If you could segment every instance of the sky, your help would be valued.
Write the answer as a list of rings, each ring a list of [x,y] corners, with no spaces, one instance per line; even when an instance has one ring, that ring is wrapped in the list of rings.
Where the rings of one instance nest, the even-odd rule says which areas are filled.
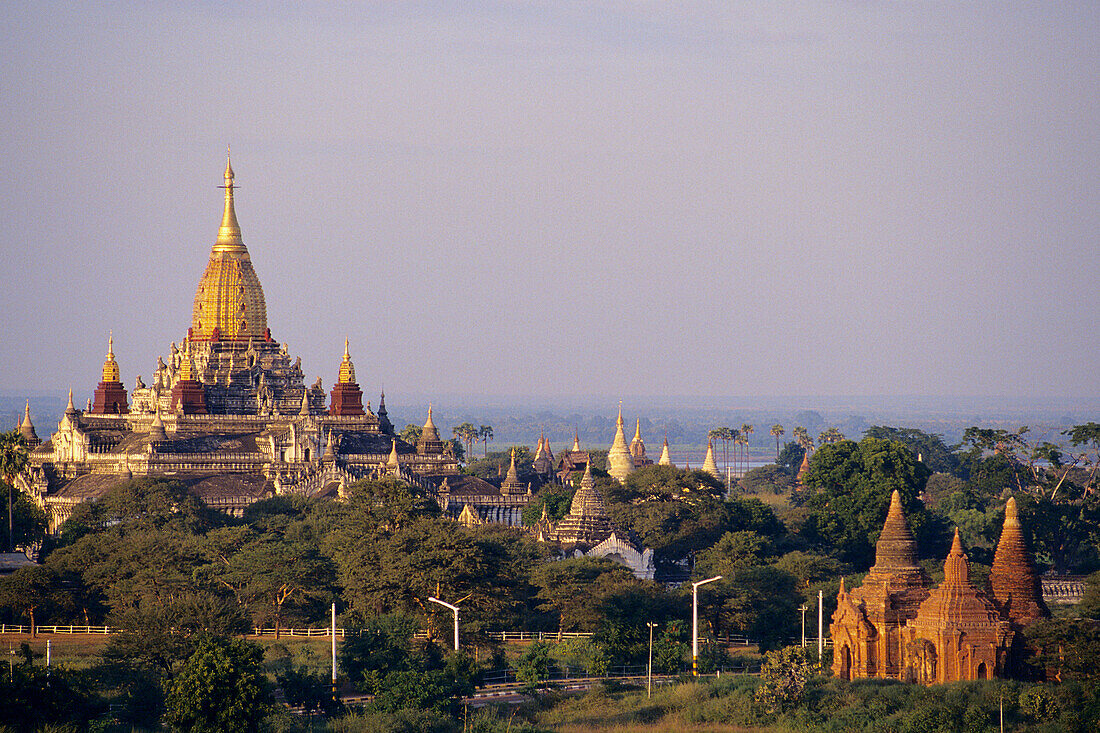
[[[220,223],[226,145],[232,144],[238,220],[266,296],[271,334],[302,358],[307,380],[335,381],[346,335],[366,394],[499,396],[626,395],[929,395],[1100,400],[1096,374],[1100,212],[1100,4],[1093,2],[559,2],[252,2],[14,3],[0,18],[0,281],[8,307],[0,325],[0,390],[31,393],[72,388],[81,404],[98,382],[109,332],[127,388],[187,333],[195,290]]]

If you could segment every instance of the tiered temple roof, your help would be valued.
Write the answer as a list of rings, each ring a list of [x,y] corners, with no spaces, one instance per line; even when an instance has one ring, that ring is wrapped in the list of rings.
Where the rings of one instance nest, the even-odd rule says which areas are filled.
[[[586,465],[585,472],[578,488],[572,499],[569,513],[558,522],[548,537],[567,548],[579,547],[589,548],[598,544],[610,536],[614,528],[601,496],[596,489],[590,466]]]
[[[29,468],[16,481],[49,513],[51,528],[55,530],[81,500],[94,499],[128,477],[171,476],[187,485],[212,506],[235,512],[262,497],[282,493],[335,497],[356,480],[391,474],[430,489],[429,477],[457,476],[457,462],[441,441],[430,414],[418,450],[393,435],[382,394],[378,418],[363,406],[347,341],[330,409],[320,380],[307,387],[299,359],[292,359],[287,348],[270,337],[263,291],[242,238],[234,204],[234,173],[227,155],[223,217],[196,292],[190,328],[178,347],[174,342],[167,357],[159,357],[150,386],[137,377],[128,410],[111,337],[94,406],[82,412],[74,408],[70,389],[69,403],[51,440],[33,447]],[[21,431],[33,437],[28,405]]]

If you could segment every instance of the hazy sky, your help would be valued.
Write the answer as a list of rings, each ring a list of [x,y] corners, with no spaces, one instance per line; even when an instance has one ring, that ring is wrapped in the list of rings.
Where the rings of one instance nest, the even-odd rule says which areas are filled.
[[[0,246],[6,313],[0,324],[0,389],[74,389],[82,403],[99,379],[109,329],[128,389],[190,326],[192,299],[220,221],[225,145],[232,143],[239,222],[266,295],[271,332],[331,387],[347,334],[363,391],[395,394],[994,395],[1097,397],[1100,195],[1100,4],[1037,2],[558,2],[440,3],[10,3],[0,23]]]

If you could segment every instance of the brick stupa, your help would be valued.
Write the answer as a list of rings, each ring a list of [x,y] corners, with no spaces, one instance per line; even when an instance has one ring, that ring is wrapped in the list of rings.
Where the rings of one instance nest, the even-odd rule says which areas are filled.
[[[1005,510],[1005,518],[1002,533],[995,554],[989,578],[993,593],[993,600],[1003,615],[1017,627],[1024,627],[1040,619],[1049,617],[1050,613],[1043,601],[1039,576],[1030,559],[1022,529],[1018,519],[1015,498],[1009,498]]]

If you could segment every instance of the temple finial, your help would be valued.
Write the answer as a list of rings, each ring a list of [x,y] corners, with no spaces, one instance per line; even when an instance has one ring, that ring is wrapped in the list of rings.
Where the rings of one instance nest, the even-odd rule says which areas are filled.
[[[234,203],[235,176],[231,164],[230,151],[227,145],[227,162],[224,174],[225,204],[223,214],[223,219],[216,238],[215,249],[222,251],[231,251],[240,252],[244,250],[239,224],[236,217]]]

